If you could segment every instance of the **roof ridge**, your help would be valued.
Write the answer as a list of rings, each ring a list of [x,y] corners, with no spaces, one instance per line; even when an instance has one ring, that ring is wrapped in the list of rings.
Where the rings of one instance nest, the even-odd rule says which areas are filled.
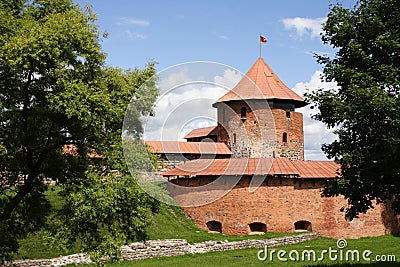
[[[268,65],[260,56],[253,65],[236,85],[228,92],[216,101],[219,102],[225,102],[235,100],[262,99],[277,99],[292,102],[298,107],[306,106],[305,100],[300,96],[284,84],[280,79]]]

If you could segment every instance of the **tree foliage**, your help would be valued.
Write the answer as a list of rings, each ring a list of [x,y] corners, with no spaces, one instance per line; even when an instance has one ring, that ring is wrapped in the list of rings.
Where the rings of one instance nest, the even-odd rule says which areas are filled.
[[[141,191],[125,166],[121,144],[122,124],[127,106],[132,97],[135,102],[131,117],[134,122],[129,134],[139,138],[142,133],[140,116],[150,113],[157,94],[154,78],[150,79],[155,73],[154,63],[150,63],[143,69],[124,70],[105,66],[106,56],[100,45],[103,36],[95,23],[96,17],[89,7],[82,8],[68,0],[8,0],[0,2],[0,179],[0,261],[10,258],[10,253],[18,250],[18,240],[30,233],[46,227],[58,245],[69,246],[77,240],[84,244],[83,249],[114,255],[117,248],[128,239],[143,239],[150,214],[157,210],[157,203]],[[50,208],[44,192],[49,188],[42,183],[44,178],[50,178],[62,184],[62,194],[65,206],[57,213],[57,218],[48,219]],[[76,149],[76,155],[63,151],[64,144],[73,144]],[[103,158],[94,158],[87,155],[100,154]],[[147,81],[146,86],[140,86]]]
[[[333,46],[336,50],[335,56],[317,56],[318,62],[324,65],[324,74],[328,81],[336,81],[340,88],[335,92],[320,89],[308,95],[310,101],[320,109],[315,118],[331,127],[336,127],[337,140],[330,144],[324,145],[323,149],[328,156],[342,165],[340,178],[326,185],[324,195],[329,196],[341,194],[347,199],[346,216],[351,219],[373,207],[373,200],[380,202],[392,202],[392,206],[396,212],[400,214],[400,95],[400,0],[360,0],[353,9],[345,9],[339,3],[332,6],[323,30],[322,39],[324,43]]]

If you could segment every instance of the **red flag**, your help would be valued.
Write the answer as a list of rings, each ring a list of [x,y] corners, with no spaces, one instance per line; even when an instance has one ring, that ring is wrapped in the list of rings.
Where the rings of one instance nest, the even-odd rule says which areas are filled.
[[[261,35],[260,36],[260,43],[267,43],[267,39]]]

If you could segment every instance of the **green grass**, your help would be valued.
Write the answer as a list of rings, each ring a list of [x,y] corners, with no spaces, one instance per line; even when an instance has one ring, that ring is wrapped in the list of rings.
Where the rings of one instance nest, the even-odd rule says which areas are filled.
[[[246,249],[222,252],[218,252],[170,257],[148,259],[137,261],[126,261],[118,263],[107,263],[105,267],[119,267],[136,266],[140,267],[163,266],[183,266],[187,267],[194,266],[208,267],[217,266],[307,266],[400,266],[400,238],[392,235],[357,239],[351,239],[347,240],[349,246],[342,251],[353,250],[357,250],[361,253],[367,249],[372,251],[371,262],[363,261],[359,262],[331,261],[328,255],[324,256],[324,261],[319,261],[315,262],[309,261],[291,261],[283,262],[278,260],[275,253],[273,262],[268,258],[264,261],[258,260],[257,254],[260,249]],[[330,246],[333,249],[337,249],[336,240],[328,238],[322,238],[293,245],[286,245],[268,249],[269,253],[273,248],[277,251],[282,250],[286,251],[286,258],[288,258],[288,253],[292,250],[296,250],[301,253],[304,250],[315,250],[318,259],[322,250],[329,249]],[[395,255],[397,260],[396,262],[385,263],[381,262],[372,262],[372,261],[377,254],[384,255]]]
[[[185,215],[180,207],[162,204],[158,213],[154,215],[152,222],[147,231],[148,235],[148,239],[185,239],[190,243],[195,243],[210,240],[226,240],[231,241],[247,239],[263,239],[297,234],[295,233],[276,233],[270,232],[263,235],[228,235],[217,233],[209,233],[199,228]],[[52,258],[80,252],[79,246],[76,246],[70,250],[66,251],[57,250],[46,244],[46,241],[42,232],[38,232],[28,236],[26,239],[20,240],[20,248],[18,254],[14,255],[13,259],[25,259]],[[62,200],[58,195],[60,187],[50,187],[46,194],[54,210],[61,208],[62,204]]]

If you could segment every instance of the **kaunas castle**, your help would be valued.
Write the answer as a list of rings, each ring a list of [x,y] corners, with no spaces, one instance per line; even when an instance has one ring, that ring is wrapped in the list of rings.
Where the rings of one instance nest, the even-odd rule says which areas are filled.
[[[321,192],[327,179],[337,179],[341,167],[332,161],[304,161],[304,150],[303,115],[295,110],[306,105],[304,99],[286,86],[260,56],[239,83],[212,105],[217,111],[218,125],[211,127],[195,129],[185,136],[186,142],[164,141],[146,141],[151,151],[160,154],[165,167],[161,173],[169,182],[168,187],[169,194],[183,209],[186,215],[192,219],[198,226],[206,230],[230,234],[260,234],[268,231],[281,232],[307,231],[318,232],[323,236],[338,238],[354,238],[400,232],[400,217],[395,215],[388,205],[380,204],[354,220],[348,221],[340,210],[348,204],[344,197],[321,197]]]

